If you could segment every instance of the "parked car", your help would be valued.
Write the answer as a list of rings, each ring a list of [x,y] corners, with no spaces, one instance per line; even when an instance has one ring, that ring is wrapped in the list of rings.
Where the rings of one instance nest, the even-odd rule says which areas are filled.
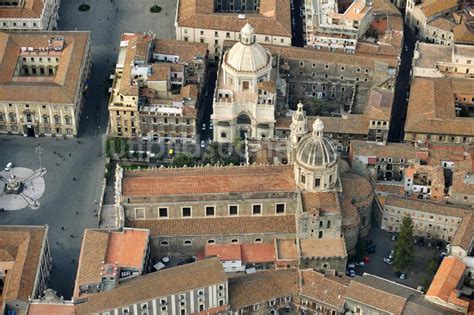
[[[204,122],[202,125],[202,130],[205,131],[206,129],[206,125]]]
[[[422,247],[425,245],[425,239],[422,237],[420,237],[418,241],[418,245]]]
[[[384,262],[390,265],[393,265],[393,260],[389,257],[384,257],[383,260]]]
[[[391,259],[395,258],[394,257],[394,250],[393,248],[390,252],[388,257]]]
[[[374,241],[370,240],[366,240],[366,253],[369,254],[375,253],[376,249],[376,243]]]
[[[350,277],[355,277],[356,273],[355,272],[355,265],[353,264],[348,264],[346,271],[346,275]]]
[[[368,264],[369,262],[369,256],[364,256],[363,260],[365,264]]]
[[[397,272],[396,275],[400,280],[405,280],[407,278],[407,274],[404,272]]]
[[[200,144],[201,148],[204,148],[205,146],[205,141],[203,140],[202,139]]]
[[[213,130],[213,122],[211,121],[209,125],[209,129],[212,130]]]
[[[395,234],[394,233],[391,237],[391,241],[396,241],[397,239],[397,235]]]
[[[437,241],[436,243],[436,247],[439,251],[443,246],[443,242],[441,241]]]
[[[355,263],[356,266],[361,267],[365,267],[365,262],[364,261],[360,261],[360,262]]]
[[[5,167],[4,169],[5,171],[9,171],[13,168],[13,164],[12,162],[8,162]]]

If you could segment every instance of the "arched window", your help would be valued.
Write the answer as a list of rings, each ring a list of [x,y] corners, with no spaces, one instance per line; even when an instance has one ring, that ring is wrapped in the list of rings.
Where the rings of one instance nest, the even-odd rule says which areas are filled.
[[[251,120],[249,116],[245,114],[241,114],[237,119],[237,124],[251,124]]]
[[[65,116],[65,122],[68,126],[69,125],[71,124],[71,120],[69,116]]]
[[[54,123],[56,124],[60,124],[60,117],[57,115],[55,115],[54,118]]]
[[[44,115],[42,116],[43,122],[44,123],[49,123],[49,116],[48,115]]]
[[[16,114],[12,113],[10,113],[9,116],[10,122],[15,123],[16,121]]]

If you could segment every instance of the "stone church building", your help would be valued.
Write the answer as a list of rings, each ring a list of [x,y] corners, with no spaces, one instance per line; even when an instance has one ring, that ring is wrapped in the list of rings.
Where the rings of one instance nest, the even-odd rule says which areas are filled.
[[[372,187],[366,178],[344,171],[339,171],[340,163],[336,147],[331,139],[324,134],[324,124],[319,118],[314,121],[312,132],[308,133],[306,116],[301,105],[293,114],[288,147],[288,165],[208,166],[188,168],[160,168],[151,170],[117,171],[117,206],[125,217],[125,226],[150,229],[152,248],[156,256],[190,257],[209,244],[256,243],[273,243],[277,240],[294,239],[296,243],[304,243],[305,251],[300,257],[307,267],[344,270],[347,256],[341,262],[341,257],[334,258],[321,246],[332,239],[342,248],[333,249],[337,252],[353,252],[358,238],[366,235],[370,226],[373,194]]]

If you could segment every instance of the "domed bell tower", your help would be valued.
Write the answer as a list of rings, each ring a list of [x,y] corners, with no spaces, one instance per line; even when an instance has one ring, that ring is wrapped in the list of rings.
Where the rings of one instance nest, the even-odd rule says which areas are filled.
[[[296,111],[292,114],[292,122],[290,126],[290,132],[289,143],[288,156],[289,164],[294,163],[295,159],[296,152],[299,142],[308,132],[306,115],[303,108],[303,104],[300,102],[298,102]]]

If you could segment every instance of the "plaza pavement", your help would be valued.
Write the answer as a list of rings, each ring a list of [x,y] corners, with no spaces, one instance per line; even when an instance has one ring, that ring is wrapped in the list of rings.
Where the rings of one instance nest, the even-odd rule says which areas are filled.
[[[160,38],[175,38],[174,24],[176,0],[159,0],[158,4],[164,9],[156,15],[149,12],[150,6],[154,4],[155,0],[68,0],[60,3],[58,30],[66,30],[91,31],[91,48],[93,64],[80,125],[80,134],[78,139],[58,140],[51,138],[25,138],[17,136],[0,136],[0,165],[2,169],[9,160],[18,166],[34,169],[39,168],[39,161],[34,149],[39,144],[43,147],[42,162],[47,171],[44,177],[46,186],[44,194],[40,200],[41,206],[38,210],[25,209],[0,213],[0,225],[5,224],[40,225],[49,224],[49,236],[53,265],[49,286],[67,299],[71,297],[76,271],[83,229],[97,227],[98,221],[94,213],[97,208],[104,171],[103,145],[108,116],[107,109],[108,89],[111,83],[109,77],[113,70],[121,33],[126,32],[141,32],[152,31]],[[90,12],[79,12],[78,7],[83,1],[92,6]]]

